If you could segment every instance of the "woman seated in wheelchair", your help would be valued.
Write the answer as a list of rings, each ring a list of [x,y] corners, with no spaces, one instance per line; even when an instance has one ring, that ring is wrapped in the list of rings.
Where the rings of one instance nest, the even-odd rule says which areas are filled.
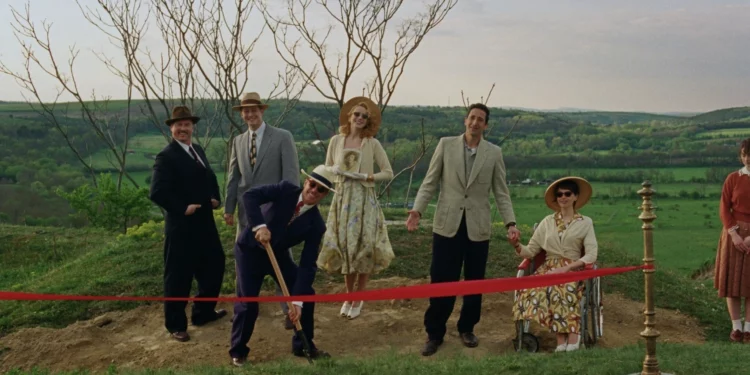
[[[597,258],[597,244],[592,220],[578,212],[588,201],[592,194],[592,187],[585,179],[577,177],[566,177],[552,183],[545,192],[546,205],[555,212],[545,217],[534,232],[528,244],[523,246],[518,240],[510,241],[519,256],[532,259],[541,251],[546,251],[546,261],[538,267],[534,274],[558,274],[580,269],[586,265],[595,263]],[[557,345],[556,352],[577,350],[580,345],[580,301],[582,297],[582,283],[573,282],[560,285],[522,290],[513,308],[514,320],[533,320],[546,327],[557,335]]]

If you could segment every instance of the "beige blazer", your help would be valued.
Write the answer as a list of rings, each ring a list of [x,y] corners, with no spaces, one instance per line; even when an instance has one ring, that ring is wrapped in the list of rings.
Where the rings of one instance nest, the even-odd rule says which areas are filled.
[[[528,246],[521,245],[520,255],[525,258],[532,258],[538,254],[542,249],[546,251],[548,257],[556,257],[569,259],[575,261],[579,259],[588,265],[596,262],[598,253],[598,246],[594,230],[593,222],[589,217],[583,216],[581,219],[572,221],[562,235],[559,235],[555,221],[554,213],[544,218],[535,231],[530,240]],[[585,255],[581,258],[581,250],[585,248]]]
[[[490,191],[494,195],[497,207],[505,223],[516,223],[509,192],[506,183],[506,173],[501,148],[482,139],[479,144],[470,176],[466,181],[464,155],[465,147],[463,134],[459,136],[442,138],[438,144],[432,158],[426,175],[415,199],[414,210],[422,214],[431,200],[439,184],[440,190],[433,222],[433,232],[446,237],[453,237],[457,233],[462,217],[465,212],[468,235],[471,241],[489,241],[491,229],[491,220]]]
[[[362,185],[368,187],[375,187],[375,182],[391,180],[394,174],[386,153],[380,142],[374,138],[364,138],[362,142],[360,151],[362,152],[359,173],[370,174],[374,175],[374,181],[370,182],[363,180],[358,180]],[[339,134],[332,137],[328,146],[325,166],[341,165],[342,162],[345,139],[344,135]],[[343,182],[344,176],[338,175],[334,179],[334,183]],[[374,174],[374,166],[376,162],[380,171]]]

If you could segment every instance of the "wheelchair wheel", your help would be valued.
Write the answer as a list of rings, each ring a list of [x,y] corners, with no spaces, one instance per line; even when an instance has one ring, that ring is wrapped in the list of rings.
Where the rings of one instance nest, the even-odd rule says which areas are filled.
[[[596,343],[599,336],[599,311],[598,300],[596,291],[598,283],[594,280],[587,281],[587,286],[585,294],[585,299],[582,312],[582,335],[583,343],[586,348],[592,348]]]
[[[530,333],[524,333],[521,337],[521,345],[523,346],[519,349],[519,341],[518,337],[512,340],[514,345],[514,349],[519,352],[523,349],[530,353],[534,353],[538,352],[539,348],[539,342],[538,338]]]

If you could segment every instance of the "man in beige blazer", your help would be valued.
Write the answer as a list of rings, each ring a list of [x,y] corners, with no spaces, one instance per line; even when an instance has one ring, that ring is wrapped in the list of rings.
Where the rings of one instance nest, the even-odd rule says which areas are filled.
[[[506,183],[506,173],[501,148],[482,139],[489,117],[489,110],[484,104],[472,104],[469,108],[464,122],[466,129],[463,135],[442,138],[437,146],[406,223],[408,230],[413,232],[418,226],[421,217],[440,184],[440,190],[433,225],[433,240],[431,270],[431,283],[459,281],[463,265],[465,280],[477,280],[484,279],[490,239],[491,217],[490,192],[494,195],[496,204],[508,231],[509,238],[518,238],[520,233],[515,226],[515,218],[509,193]],[[428,337],[421,355],[428,356],[434,354],[442,343],[446,332],[446,325],[455,304],[455,296],[450,297],[432,298],[423,319]],[[477,347],[478,341],[472,330],[480,320],[482,295],[468,295],[463,297],[463,303],[457,327],[463,343],[468,347]]]

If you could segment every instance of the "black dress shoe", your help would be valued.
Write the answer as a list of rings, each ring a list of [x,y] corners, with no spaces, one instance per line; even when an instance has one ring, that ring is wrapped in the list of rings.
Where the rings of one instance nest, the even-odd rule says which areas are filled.
[[[311,350],[310,357],[313,359],[330,358],[331,356],[330,354],[324,351],[323,351],[316,348]],[[301,349],[293,349],[293,354],[298,357],[305,357],[305,352]]]
[[[443,342],[443,340],[428,340],[425,344],[421,352],[422,356],[430,356],[436,353],[439,347]]]
[[[473,348],[478,346],[478,339],[473,333],[469,332],[465,332],[460,334],[463,343],[466,347]]]
[[[190,340],[190,337],[188,333],[184,331],[177,331],[179,332],[174,332],[170,333],[170,337],[175,340],[181,342],[186,342]]]
[[[286,318],[285,316],[284,327],[287,330],[291,330],[295,328],[295,327],[294,323],[290,320],[288,316]]]
[[[214,312],[214,314],[192,318],[191,318],[193,326],[200,326],[217,320],[222,318],[227,315],[227,311],[223,309],[219,309]]]

